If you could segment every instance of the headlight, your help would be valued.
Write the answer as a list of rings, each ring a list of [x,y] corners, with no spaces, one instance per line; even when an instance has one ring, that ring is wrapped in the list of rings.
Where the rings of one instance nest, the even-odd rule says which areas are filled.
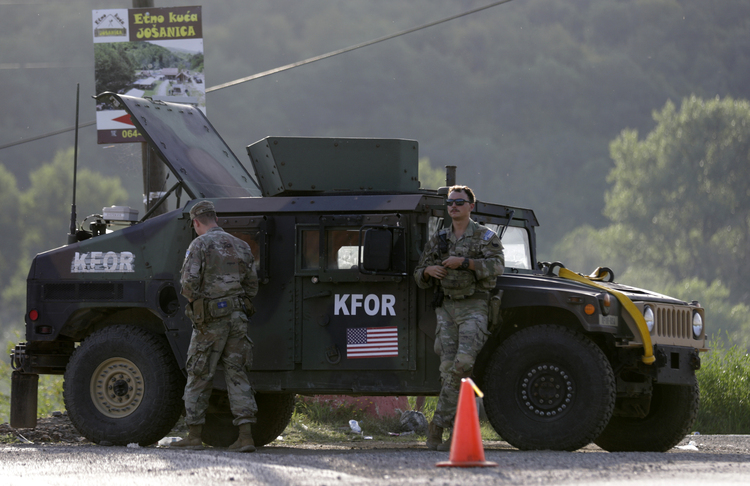
[[[609,315],[611,308],[612,299],[609,293],[604,293],[601,297],[600,299],[601,307],[602,314],[606,316]]]
[[[693,318],[692,322],[693,326],[693,334],[695,338],[699,338],[702,334],[703,330],[703,321],[701,316],[696,310],[693,314]]]
[[[653,331],[655,320],[655,316],[653,310],[650,306],[646,306],[643,313],[649,333]]]

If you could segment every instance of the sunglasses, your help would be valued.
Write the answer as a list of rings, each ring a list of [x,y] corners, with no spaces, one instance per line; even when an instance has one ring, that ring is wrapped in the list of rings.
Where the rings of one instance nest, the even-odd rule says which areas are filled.
[[[458,205],[456,206],[461,206],[470,201],[468,201],[464,199],[446,199],[446,202],[445,200],[447,206]]]

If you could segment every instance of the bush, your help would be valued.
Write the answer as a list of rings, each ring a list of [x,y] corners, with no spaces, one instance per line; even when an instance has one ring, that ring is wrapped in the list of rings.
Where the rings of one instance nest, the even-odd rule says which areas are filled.
[[[700,388],[701,400],[698,416],[694,429],[702,434],[750,434],[750,355],[742,348],[736,346],[726,349],[722,341],[715,341],[715,347],[703,358],[702,367],[697,373]]]

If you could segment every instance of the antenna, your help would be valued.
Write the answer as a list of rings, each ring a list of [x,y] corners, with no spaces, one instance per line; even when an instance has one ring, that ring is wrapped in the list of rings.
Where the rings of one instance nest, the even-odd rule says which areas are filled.
[[[78,131],[79,115],[79,103],[80,83],[77,84],[76,103],[75,137],[74,148],[74,163],[73,186],[73,190],[71,210],[71,217],[68,238],[68,245],[77,242],[76,231],[76,194],[77,172]]]

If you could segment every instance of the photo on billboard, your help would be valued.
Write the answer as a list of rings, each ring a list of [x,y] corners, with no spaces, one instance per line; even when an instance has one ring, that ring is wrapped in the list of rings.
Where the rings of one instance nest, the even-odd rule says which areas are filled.
[[[110,92],[190,105],[206,111],[201,6],[187,7],[92,10],[95,63],[95,85],[96,93]],[[146,141],[138,132],[127,113],[104,102],[96,102],[97,140],[99,144],[142,142]]]

